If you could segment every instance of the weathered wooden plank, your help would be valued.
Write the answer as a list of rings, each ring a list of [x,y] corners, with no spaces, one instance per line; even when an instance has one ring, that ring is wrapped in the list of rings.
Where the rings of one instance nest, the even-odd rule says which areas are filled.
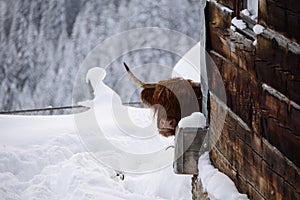
[[[251,142],[250,141],[250,146],[252,147],[254,151],[260,155],[262,155],[263,147],[262,136],[257,135],[259,134],[253,133],[251,134],[250,132],[250,135],[248,131],[248,135],[249,134],[251,138],[250,140]]]
[[[274,173],[274,170],[265,162],[263,162],[262,174],[264,178],[270,181],[269,190],[269,197],[273,199],[299,199],[300,197],[299,188],[297,189],[298,188],[295,189],[294,185],[292,185],[289,183],[285,181],[285,177],[280,176],[279,177],[277,173]]]
[[[269,151],[265,156],[274,161],[274,157],[276,162],[273,162],[272,167],[264,160],[254,151],[240,139],[235,139],[234,142],[225,136],[231,137],[228,132],[224,131],[220,139],[215,147],[218,151],[222,152],[226,159],[230,161],[230,168],[236,171],[240,175],[245,178],[248,182],[255,186],[261,191],[265,198],[270,199],[282,199],[285,195],[282,186],[286,180],[277,174],[273,169],[276,164],[277,170],[279,166],[282,171],[287,165],[281,165],[282,162],[277,162],[284,160],[282,155],[276,155],[272,154],[273,150]],[[287,184],[285,190],[289,191],[293,195],[298,195],[294,188],[289,184]],[[295,177],[299,177],[299,174],[292,173]],[[234,148],[227,147],[225,146],[233,146]],[[218,158],[217,163],[221,162]],[[230,170],[224,173],[230,173]],[[223,165],[220,169],[224,169]],[[288,178],[287,180],[292,180]],[[228,127],[224,127],[225,129]]]
[[[296,100],[296,98],[300,98],[300,76],[298,77],[291,75],[291,79],[290,77],[287,81],[286,88],[287,86],[287,96],[292,100],[298,103],[300,106],[300,104],[299,104],[300,100]],[[299,69],[300,67],[300,61],[299,63]],[[299,57],[300,59],[300,54]]]
[[[248,159],[250,164],[254,166],[261,166],[262,161],[261,156],[265,160],[271,168],[288,182],[292,185],[297,185],[296,179],[299,180],[300,176],[299,171],[296,166],[286,159],[283,154],[282,154],[267,142],[267,140],[263,139],[259,136],[251,131],[245,130],[245,127],[239,123],[236,122],[235,128],[231,129],[230,125],[232,124],[234,120],[231,116],[231,111],[227,116],[223,131],[219,140],[223,140],[223,142],[218,142],[216,147],[222,152],[227,155],[229,160],[233,159],[233,164],[236,160],[239,164],[240,159],[239,159],[238,155],[232,155],[234,152],[240,156]],[[222,147],[228,145],[235,148]],[[298,182],[299,188],[300,193],[300,182]],[[292,177],[287,176],[287,174],[291,175]],[[216,103],[212,103],[213,107]]]
[[[248,126],[253,128],[256,132],[260,132],[259,129],[259,114],[260,110],[259,107],[259,93],[261,88],[254,78],[246,71],[240,68],[238,68],[232,63],[227,61],[226,59],[215,52],[211,50],[210,54],[213,60],[215,60],[221,76],[223,80],[226,92],[227,98],[227,103],[228,107],[245,121]],[[220,87],[216,84],[211,84],[211,90],[213,91],[216,89],[213,87]],[[212,82],[214,82],[215,77],[213,75],[211,78]]]
[[[287,9],[292,11],[296,13],[300,13],[300,8],[299,1],[297,0],[281,0],[281,1],[286,3],[286,7]]]
[[[266,23],[268,19],[268,7],[267,0],[260,0],[259,3],[258,18],[258,23],[261,24],[266,27],[267,25]]]
[[[283,9],[283,10],[287,10],[292,12],[295,13],[299,13],[300,11],[299,1],[297,0],[259,0],[260,9],[271,6],[270,5],[270,4],[274,4],[274,5],[279,7]],[[267,5],[262,5],[262,3],[263,2]],[[262,10],[264,11],[263,13],[268,10]]]
[[[288,38],[291,38],[291,40],[297,42],[299,45],[300,41],[300,33],[299,28],[294,28],[300,26],[300,17],[299,13],[294,13],[287,11],[285,14],[287,24],[286,25],[286,30],[282,30],[283,32],[286,31],[285,33]],[[298,2],[298,6],[299,8],[299,4]]]
[[[263,162],[263,166],[262,168],[261,175],[266,178],[269,182],[268,184],[268,188],[265,194],[267,197],[267,199],[283,199],[283,189],[282,187],[278,187],[278,185],[283,183],[281,179],[277,176],[274,173],[268,165],[267,166],[265,162]],[[278,183],[279,182],[281,183]]]
[[[300,195],[299,193],[295,193],[292,189],[291,191],[291,187],[288,186],[290,185],[286,182],[283,182],[283,187],[282,185],[283,191],[284,199],[289,199],[296,200],[300,199]]]
[[[210,35],[211,41],[210,41],[212,49],[213,50],[226,58],[230,58],[231,51],[230,46],[228,41],[227,41],[229,34],[227,30],[220,30],[214,27],[214,26],[211,22],[209,25],[210,33]],[[225,35],[227,32],[228,36],[226,37]],[[217,32],[221,32],[220,34]]]
[[[278,46],[278,42],[275,38],[271,39],[266,38],[262,36],[258,36],[258,40],[256,57],[256,73],[259,80],[266,83],[290,98],[292,100],[300,104],[300,87],[296,87],[300,85],[300,72],[299,68],[300,64],[300,55],[286,50],[284,47]],[[291,87],[288,87],[288,83]]]
[[[233,33],[227,30],[229,25],[228,18],[223,19],[223,12],[216,8],[215,4],[210,4],[212,12],[210,19],[209,33],[210,33],[212,49],[236,65],[247,71],[252,75],[258,76],[260,81],[264,81],[292,99],[299,103],[300,101],[300,72],[299,68],[300,62],[300,55],[286,50],[286,44],[284,47],[278,46],[279,38],[264,38],[264,36],[259,35],[257,49],[256,63],[254,66],[254,47],[251,45],[252,41],[246,38],[238,33]],[[232,99],[229,95],[229,101]]]
[[[299,1],[295,0],[261,0],[260,5],[259,18],[259,22],[272,29],[278,32],[287,37],[293,41],[300,43],[300,32],[299,28],[292,28],[295,27],[299,27],[300,20],[300,6]]]
[[[255,185],[264,196],[268,198],[269,190],[268,185],[269,185],[266,179],[260,175],[262,163],[262,159],[251,149],[249,145],[246,145],[242,140],[237,137],[237,134],[232,131],[228,131],[231,133],[228,136],[231,134],[236,136],[234,140],[227,138],[225,133],[226,126],[220,138],[215,147],[217,149],[223,154],[226,159],[228,159],[231,164],[231,167],[240,175],[246,179],[251,185]]]
[[[212,49],[213,50],[228,59],[237,66],[247,71],[254,76],[255,75],[254,58],[255,47],[252,45],[253,41],[247,38],[241,34],[237,32],[233,32],[233,31],[229,29],[227,30],[221,29],[210,23],[210,33]]]
[[[286,100],[278,95],[278,97],[268,91],[264,89],[263,91],[260,99],[261,103],[261,107],[265,116],[272,118],[277,119],[280,124],[297,136],[300,136],[300,128],[299,124],[300,120],[300,109],[295,107],[295,106],[290,104],[292,103],[287,99]]]
[[[249,187],[249,182],[236,171],[232,163],[231,164],[232,161],[225,157],[224,157],[223,153],[217,148],[215,147],[211,150],[210,155],[211,159],[214,166],[216,167],[222,172],[229,176],[238,187],[240,192],[245,193],[249,196],[253,196],[251,194],[251,189],[254,190],[254,188],[253,187]]]
[[[250,199],[260,200],[261,199],[266,199],[255,189],[256,188],[252,185],[243,177],[236,171],[234,169],[232,165],[222,154],[217,148],[213,148],[211,152],[210,151],[210,156],[213,162],[214,166],[215,166],[220,169],[222,169],[221,171],[229,176],[239,188],[240,192],[245,193],[247,194]]]
[[[277,119],[272,118],[262,115],[263,118],[265,123],[264,128],[262,133],[264,138],[266,138],[271,144],[277,148],[288,158],[297,166],[300,167],[300,147],[299,149],[300,143],[300,137],[294,134],[288,129],[282,126]]]
[[[232,169],[234,172],[234,174],[238,174],[246,180],[252,185],[267,199],[282,199],[285,195],[284,190],[288,191],[295,196],[299,196],[295,188],[292,187],[290,183],[289,183],[284,186],[287,188],[283,188],[283,184],[287,180],[280,176],[270,167],[266,161],[261,158],[247,145],[240,140],[239,139],[235,140],[236,144],[235,145],[236,149],[232,151],[232,149],[227,147],[223,147],[224,143],[228,146],[232,146],[232,142],[227,137],[226,141],[224,135],[219,138],[224,142],[218,142],[215,148],[229,161],[230,165],[229,170],[223,171],[226,173],[232,173]],[[219,160],[215,160],[219,164],[223,162]],[[224,170],[224,164],[220,169]]]
[[[300,193],[300,171],[292,162],[287,159],[276,149],[270,144],[267,140],[263,139],[263,146],[264,146],[262,155],[264,160],[270,168],[282,177],[283,177],[284,181],[289,183],[296,191],[298,193]]]
[[[231,109],[234,112],[241,117],[243,121],[257,133],[262,133],[261,126],[261,109],[269,117],[277,118],[282,127],[283,126],[290,130],[290,134],[299,135],[300,133],[300,126],[297,124],[300,120],[300,110],[299,110],[278,98],[263,90],[262,86],[258,83],[246,72],[242,70],[235,67],[232,63],[228,62],[222,57],[212,51],[211,54],[213,60],[216,60],[216,63],[219,69],[224,82],[228,101],[227,104]],[[212,85],[212,87],[219,87],[216,85]],[[274,129],[274,135],[277,129]],[[292,108],[294,112],[290,112]]]
[[[232,162],[231,164],[236,161],[234,149],[234,142],[232,142],[229,138],[224,135],[225,133],[225,131],[223,131],[220,137],[215,146],[216,148],[222,152],[223,152],[225,157]]]
[[[267,199],[280,199],[284,197],[286,191],[288,192],[287,195],[298,196],[300,191],[299,182],[300,175],[299,173],[299,169],[292,163],[266,140],[261,138],[256,134],[248,130],[247,126],[243,125],[241,121],[232,116],[235,114],[229,111],[221,134],[216,143],[215,149],[222,153],[222,156],[227,159],[230,164],[230,168],[234,170],[238,174],[245,179],[252,185]],[[220,105],[215,102],[213,98],[211,98],[211,105],[220,107]],[[231,124],[234,124],[235,129],[230,128]],[[215,110],[219,110],[219,108],[211,108]],[[281,188],[286,182],[285,186],[286,188]],[[214,133],[210,134],[214,136]],[[219,163],[219,160],[215,161]],[[229,171],[225,173],[231,173]]]
[[[209,22],[212,24],[216,27],[217,27],[221,28],[225,30],[230,27],[231,23],[232,15],[233,17],[233,12],[229,12],[223,9],[223,6],[217,3],[213,2],[208,2],[209,14],[208,12]]]
[[[216,98],[212,93],[210,100],[211,108],[210,112],[211,120],[210,126],[211,132],[210,137],[212,138],[210,139],[215,141],[219,139],[219,135],[218,131],[223,131],[228,129],[233,130],[238,133],[240,138],[246,143],[250,145],[254,150],[255,151],[260,154],[262,153],[262,145],[261,136],[252,133],[249,128],[246,124],[237,123],[237,116],[230,110],[227,111],[227,116],[224,124],[222,124],[222,122],[219,117],[220,113],[224,113],[226,109],[217,102]],[[241,119],[238,120],[242,121]],[[223,115],[225,114],[220,114]]]
[[[255,74],[254,67],[254,59],[253,55],[256,48],[252,45],[254,39],[248,39],[243,35],[237,32],[232,31],[230,28],[233,15],[229,15],[221,9],[217,7],[215,3],[210,3],[209,6],[209,29],[210,39],[209,44],[210,42],[213,50],[214,50],[226,58],[231,59],[232,62],[238,66]]]
[[[216,99],[218,98],[216,97],[213,95],[214,96],[210,96],[210,105],[211,103],[210,110],[210,119],[211,117],[210,126],[210,144],[213,145],[214,145],[217,140],[218,140],[223,129],[224,123],[225,123],[226,113],[227,111],[224,106],[219,106]]]
[[[209,66],[207,72],[208,78],[209,82],[208,80],[209,91],[213,93],[213,94],[224,102],[226,102],[226,94],[224,90],[224,83],[221,76],[220,75],[219,70],[216,66],[216,64],[212,58],[210,57],[206,59],[210,62],[206,65]],[[222,62],[221,58],[220,61]]]

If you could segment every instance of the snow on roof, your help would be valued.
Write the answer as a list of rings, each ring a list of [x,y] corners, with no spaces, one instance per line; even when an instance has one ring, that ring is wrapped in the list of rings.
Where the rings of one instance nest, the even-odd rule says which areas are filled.
[[[242,30],[246,28],[247,27],[245,22],[243,20],[239,19],[238,19],[235,17],[234,17],[231,22],[232,22],[232,24],[236,26],[238,28]]]
[[[257,44],[257,39],[255,39],[252,44],[254,45],[252,46],[256,46]]]
[[[236,31],[236,27],[231,25],[230,28],[232,31]]]
[[[225,6],[221,6],[221,10],[224,11],[232,13],[235,12],[233,10]]]
[[[250,14],[249,10],[245,9],[241,11],[242,14],[246,16],[250,16]]]
[[[253,26],[253,30],[256,35],[258,35],[262,33],[265,28],[261,25],[259,24],[257,24]]]

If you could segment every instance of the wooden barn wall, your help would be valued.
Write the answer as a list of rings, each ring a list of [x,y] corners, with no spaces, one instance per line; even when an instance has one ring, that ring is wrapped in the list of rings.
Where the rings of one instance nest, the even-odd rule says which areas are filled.
[[[278,32],[296,42],[300,45],[300,13],[299,0],[258,0],[260,5],[260,10],[258,22],[263,25],[268,27]],[[218,0],[219,3],[233,10],[235,10],[237,0]]]
[[[283,26],[285,27],[289,24],[297,30],[287,32],[281,25],[283,20],[289,20],[291,15],[299,20],[300,7],[295,0],[286,1],[261,0],[259,7],[259,22],[266,27],[264,33],[257,36],[257,45],[253,45],[254,39],[239,31],[234,32],[230,29],[231,21],[235,13],[223,8],[224,5],[233,10],[235,9],[234,1],[226,0],[221,0],[216,3],[212,1],[208,2],[206,12],[208,34],[207,48],[222,77],[225,86],[227,98],[226,104],[222,103],[213,93],[210,100],[211,139],[217,141],[216,145],[211,152],[211,158],[214,165],[231,177],[240,191],[249,195],[250,199],[300,199],[300,92],[300,65],[299,26],[294,26],[290,20]],[[218,112],[228,109],[228,112],[220,138],[215,137],[218,124]],[[209,75],[211,91],[217,90],[213,73]],[[285,17],[274,19],[279,12],[284,12]],[[276,10],[270,10],[271,6],[275,6]]]
[[[260,6],[261,10],[259,19],[259,23],[263,25],[267,26],[276,31],[296,42],[300,45],[300,11],[299,0],[260,0]]]

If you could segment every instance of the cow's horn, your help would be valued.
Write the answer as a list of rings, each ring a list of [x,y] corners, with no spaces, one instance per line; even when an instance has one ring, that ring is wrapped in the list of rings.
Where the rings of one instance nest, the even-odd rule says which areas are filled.
[[[139,80],[130,70],[126,63],[124,61],[123,65],[124,63],[125,68],[129,75],[138,86],[144,88],[153,88],[157,85],[155,84],[153,84],[145,83]]]

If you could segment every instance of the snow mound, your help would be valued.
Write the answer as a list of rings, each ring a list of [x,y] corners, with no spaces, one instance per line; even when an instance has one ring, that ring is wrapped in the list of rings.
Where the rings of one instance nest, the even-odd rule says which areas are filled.
[[[207,192],[210,199],[217,200],[248,200],[247,194],[243,194],[239,193],[233,181],[227,176],[223,173],[222,173],[217,169],[212,166],[210,161],[208,152],[206,152],[199,158],[198,165],[198,169],[199,173],[198,175],[198,179],[200,179],[202,183],[204,192]]]
[[[250,16],[250,14],[249,10],[245,9],[241,11],[242,14],[246,16]]]
[[[94,90],[95,98],[89,102],[90,110],[85,112],[72,115],[57,116],[16,116],[0,115],[0,198],[18,200],[29,199],[42,200],[46,199],[77,200],[96,200],[100,199],[121,200],[149,200],[156,199],[160,200],[167,199],[191,199],[191,176],[181,176],[174,174],[171,164],[159,170],[142,174],[136,174],[126,173],[124,181],[117,176],[118,172],[95,159],[94,155],[86,148],[81,136],[77,134],[76,117],[85,116],[90,112],[94,112],[98,122],[108,131],[111,142],[120,148],[136,153],[147,153],[164,147],[169,144],[172,138],[161,138],[152,128],[148,129],[157,135],[148,140],[127,135],[119,130],[120,126],[130,132],[140,134],[137,127],[128,125],[126,120],[130,119],[133,123],[142,127],[147,127],[149,122],[153,120],[149,109],[139,108],[122,107],[120,97],[110,88],[102,82],[106,74],[104,70],[99,68],[93,68],[87,75],[87,80],[89,80]],[[112,112],[111,106],[119,106],[126,110],[128,116],[121,112],[118,116],[124,117],[117,126],[111,118]],[[108,140],[99,141],[96,145],[101,146],[107,145]],[[87,124],[87,134],[91,127]],[[86,118],[88,123],[92,118]],[[145,164],[140,161],[140,165]]]
[[[256,35],[258,35],[262,33],[265,28],[261,25],[257,24],[254,26],[253,25],[253,30]]]
[[[231,13],[235,12],[234,11],[228,8],[229,7],[221,6],[221,10],[224,11]]]
[[[243,20],[239,19],[238,19],[235,17],[234,17],[231,22],[232,22],[232,24],[236,26],[238,28],[242,30],[246,28],[247,27],[245,22]]]
[[[236,27],[231,25],[230,28],[232,31],[236,31]]]
[[[252,44],[254,45],[252,46],[256,46],[257,44],[257,39],[255,39]]]
[[[178,125],[180,128],[191,127],[200,128],[204,128],[206,125],[206,119],[204,115],[200,112],[195,112],[188,116],[183,118],[179,121]]]

